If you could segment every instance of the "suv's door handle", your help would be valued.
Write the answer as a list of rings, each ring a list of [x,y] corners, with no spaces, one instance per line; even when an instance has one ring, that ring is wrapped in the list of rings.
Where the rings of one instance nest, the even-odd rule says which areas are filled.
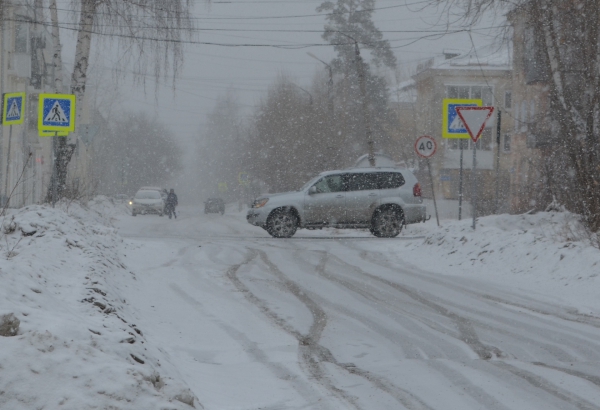
[[[340,195],[336,195],[336,198],[342,198],[345,196],[341,194]]]
[[[367,196],[376,196],[379,194],[375,193],[371,193]]]

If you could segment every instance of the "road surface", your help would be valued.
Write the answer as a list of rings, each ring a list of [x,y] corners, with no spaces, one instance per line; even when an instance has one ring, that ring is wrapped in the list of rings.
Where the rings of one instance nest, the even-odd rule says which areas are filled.
[[[139,327],[145,329],[146,336],[161,344],[206,409],[461,409],[557,409],[600,409],[600,320],[551,303],[524,289],[423,271],[408,253],[381,253],[378,249],[382,241],[422,241],[407,234],[396,239],[377,239],[362,231],[299,231],[293,239],[271,239],[265,231],[247,224],[242,213],[204,215],[201,208],[181,207],[178,220],[155,216],[121,217],[116,224],[126,240],[127,266],[137,273],[139,287],[131,293],[129,303],[138,309]]]

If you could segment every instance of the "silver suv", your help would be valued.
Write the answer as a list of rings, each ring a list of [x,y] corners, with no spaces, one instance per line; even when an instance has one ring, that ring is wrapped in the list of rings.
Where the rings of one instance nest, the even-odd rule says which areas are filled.
[[[325,227],[348,228],[369,228],[372,234],[379,237],[396,237],[400,232],[403,225],[426,221],[426,208],[422,202],[420,185],[414,175],[408,170],[392,168],[357,168],[348,170],[330,171],[322,173],[308,182],[299,191],[277,194],[269,194],[256,199],[247,214],[247,220],[250,224],[262,227],[273,237],[286,238],[293,236],[298,228],[315,229]]]

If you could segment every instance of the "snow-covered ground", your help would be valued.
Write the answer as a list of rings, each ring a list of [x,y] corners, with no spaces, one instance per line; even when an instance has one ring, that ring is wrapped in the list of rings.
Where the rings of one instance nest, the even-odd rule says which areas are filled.
[[[76,204],[54,208],[46,206],[31,206],[11,212],[3,219],[0,250],[0,316],[12,313],[21,321],[18,336],[0,338],[0,409],[181,409],[190,407],[181,401],[192,403],[193,396],[175,368],[170,364],[159,346],[145,337],[145,329],[137,325],[134,306],[128,301],[130,289],[136,286],[136,273],[124,266],[122,258],[123,240],[110,223],[109,217],[126,211],[99,197],[87,210]]]
[[[277,240],[245,222],[245,216],[230,207],[225,215],[204,215],[199,207],[180,207],[178,220],[149,216],[130,217],[127,208],[98,197],[87,209],[76,204],[56,209],[38,206],[13,211],[4,221],[0,259],[0,315],[12,313],[21,321],[17,336],[0,338],[0,409],[58,408],[171,409],[187,408],[226,409],[544,409],[599,408],[600,398],[600,284],[598,280],[600,251],[589,244],[571,214],[560,212],[482,217],[475,232],[469,219],[458,221],[443,219],[439,229],[434,220],[408,227],[397,239],[377,239],[362,231],[344,230],[299,231],[293,239]]]

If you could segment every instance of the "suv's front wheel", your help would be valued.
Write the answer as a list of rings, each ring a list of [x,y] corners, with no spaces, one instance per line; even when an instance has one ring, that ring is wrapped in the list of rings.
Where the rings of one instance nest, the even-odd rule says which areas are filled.
[[[273,211],[267,219],[266,228],[267,232],[273,237],[278,238],[289,238],[294,235],[298,227],[298,217],[290,211],[285,209],[278,209]]]
[[[403,223],[402,212],[393,208],[386,208],[377,210],[373,218],[370,230],[372,234],[378,237],[391,238],[398,236],[402,228]]]

